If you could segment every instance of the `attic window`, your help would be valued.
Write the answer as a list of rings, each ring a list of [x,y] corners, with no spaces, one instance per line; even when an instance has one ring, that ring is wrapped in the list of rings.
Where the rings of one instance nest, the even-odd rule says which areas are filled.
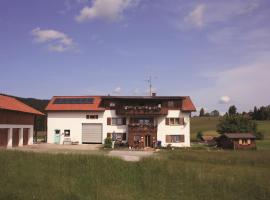
[[[92,98],[56,98],[53,103],[54,104],[93,104],[94,99]]]

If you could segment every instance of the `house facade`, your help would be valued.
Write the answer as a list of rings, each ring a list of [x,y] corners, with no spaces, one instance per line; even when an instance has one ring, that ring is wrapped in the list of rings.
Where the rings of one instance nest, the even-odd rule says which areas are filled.
[[[178,147],[186,147],[190,146],[190,113],[196,110],[190,98],[191,97],[159,96],[55,96],[50,101],[46,109],[48,117],[47,121],[48,125],[47,139],[48,143],[53,143],[62,144],[68,141],[81,144],[88,143],[104,143],[105,137],[110,137],[114,140],[119,140],[131,147],[154,147],[158,145],[165,146],[169,144]]]
[[[0,148],[8,148],[20,146],[33,144],[33,135],[35,116],[38,115],[44,115],[44,114],[33,108],[19,101],[12,97],[0,95]]]

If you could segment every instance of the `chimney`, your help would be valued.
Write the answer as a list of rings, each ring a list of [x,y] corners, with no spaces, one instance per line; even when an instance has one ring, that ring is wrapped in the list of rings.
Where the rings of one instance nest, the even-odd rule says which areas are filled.
[[[152,94],[152,97],[155,97],[156,95],[156,93],[154,91]]]

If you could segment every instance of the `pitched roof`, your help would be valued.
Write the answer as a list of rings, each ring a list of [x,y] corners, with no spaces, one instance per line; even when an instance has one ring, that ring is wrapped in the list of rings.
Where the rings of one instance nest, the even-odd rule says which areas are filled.
[[[16,111],[21,112],[34,114],[39,115],[44,115],[44,114],[37,110],[27,105],[12,97],[7,96],[3,95],[0,95],[0,109]]]
[[[104,111],[105,109],[101,107],[100,106],[101,100],[104,99],[117,99],[117,100],[122,99],[133,100],[131,99],[140,100],[152,99],[155,100],[166,100],[177,99],[182,100],[182,105],[181,110],[190,112],[192,111],[196,111],[196,109],[190,98],[191,97],[185,96],[54,96],[51,100],[47,106],[45,110],[50,111]],[[68,101],[71,99],[86,99],[89,98],[93,98],[93,102],[89,103],[81,103],[77,104],[73,102],[68,104],[67,102],[63,103],[55,103],[56,98],[57,99],[67,99]]]
[[[188,96],[184,97],[184,98],[182,102],[182,110],[185,111],[196,111],[196,109],[190,97]]]
[[[101,97],[97,96],[54,96],[51,100],[47,106],[45,110],[50,111],[101,111],[105,110],[104,108],[100,108],[99,106],[101,101]],[[89,99],[87,98],[92,98],[93,100],[92,102],[88,103],[87,102],[83,103],[70,102],[69,104],[68,102],[61,104],[55,103],[53,102],[57,99],[64,99],[68,100],[73,99]]]
[[[226,134],[222,134],[226,137],[232,139],[254,139],[256,138],[253,134],[249,133],[224,133]]]

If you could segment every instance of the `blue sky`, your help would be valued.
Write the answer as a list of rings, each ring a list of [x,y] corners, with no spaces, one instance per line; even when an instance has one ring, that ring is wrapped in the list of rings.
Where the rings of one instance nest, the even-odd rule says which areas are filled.
[[[270,83],[270,2],[266,0],[235,0],[231,1],[211,0],[188,1],[184,0],[45,0],[0,0],[0,92],[24,97],[49,98],[54,95],[90,95],[94,94],[135,95],[147,95],[147,78],[152,75],[154,88],[159,95],[190,95],[198,108],[203,107],[210,111],[216,108],[222,112],[226,111],[229,105],[234,104],[241,110],[248,110],[255,105],[269,105],[270,95],[269,89]]]

